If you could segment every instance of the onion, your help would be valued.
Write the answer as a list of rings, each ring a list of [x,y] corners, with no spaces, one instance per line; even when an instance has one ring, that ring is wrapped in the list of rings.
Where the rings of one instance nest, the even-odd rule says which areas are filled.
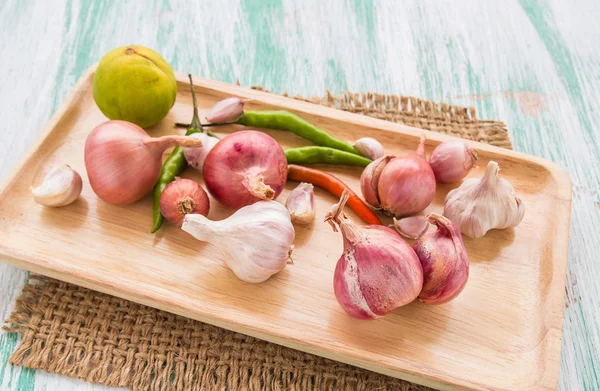
[[[206,157],[204,164],[203,175],[207,189],[219,202],[227,206],[238,208],[249,205],[261,200],[271,200],[276,198],[283,190],[287,177],[287,161],[283,150],[276,140],[264,133],[256,131],[241,131],[228,135],[216,144]]]
[[[208,215],[210,204],[209,198],[203,188],[196,182],[192,180],[179,178],[177,177],[174,181],[167,185],[160,197],[160,209],[161,213],[168,221],[177,226],[181,225],[186,214],[200,214],[204,216]]]
[[[87,137],[84,154],[85,165],[91,187],[98,196],[105,201],[112,204],[130,204],[140,199],[150,191],[159,177],[162,163],[162,154],[167,148],[177,145],[185,147],[202,147],[202,141],[190,137],[173,135],[155,138],[148,136],[144,130],[135,124],[118,120],[104,122],[96,127]]]
[[[421,138],[416,152],[406,156],[392,158],[388,156],[384,156],[369,164],[361,175],[361,187],[362,193],[367,203],[389,215],[400,217],[416,214],[425,209],[431,202],[435,194],[436,184],[434,174],[425,157],[424,149],[425,139],[424,134]]]
[[[468,280],[470,264],[460,231],[450,220],[441,215],[433,213],[427,217],[429,222],[437,226],[437,231],[426,234],[414,243],[413,247],[422,265],[423,271],[423,288],[419,295],[419,300],[427,304],[441,304],[451,301],[463,290]]]
[[[421,291],[423,283],[423,272],[421,264],[414,250],[390,228],[377,225],[359,226],[343,213],[344,206],[348,199],[348,194],[345,189],[340,200],[325,217],[325,221],[329,222],[336,232],[339,227],[344,240],[344,248],[334,271],[334,293],[339,304],[349,315],[361,319],[374,319],[415,300]]]
[[[478,155],[476,150],[469,147],[464,141],[458,140],[449,140],[442,143],[435,148],[430,157],[429,163],[435,175],[437,181],[445,183],[457,182],[464,178],[475,164],[477,160]]]

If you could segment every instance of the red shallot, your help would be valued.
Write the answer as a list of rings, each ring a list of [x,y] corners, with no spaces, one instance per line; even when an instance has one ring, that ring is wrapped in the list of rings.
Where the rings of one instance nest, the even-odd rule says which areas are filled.
[[[460,140],[449,140],[442,143],[435,148],[430,157],[429,163],[437,181],[445,183],[457,182],[464,178],[475,164],[477,160],[478,153],[475,149],[470,148],[468,144]]]
[[[344,191],[340,200],[326,216],[325,221],[329,222],[335,231],[339,228],[343,236],[344,250],[337,263],[334,274],[334,290],[337,301],[348,314],[359,319],[373,319],[386,314],[396,308],[408,304],[417,298],[423,283],[423,273],[421,264],[413,249],[390,228],[376,225],[359,226],[342,212],[349,194]]]
[[[160,212],[169,222],[180,227],[186,214],[200,214],[204,216],[208,215],[210,204],[209,198],[203,188],[196,182],[192,180],[176,177],[174,181],[167,185],[160,197]]]
[[[217,143],[208,154],[204,162],[203,175],[207,189],[219,202],[227,206],[238,208],[249,205],[261,200],[273,200],[280,194],[285,185],[287,177],[287,162],[284,151],[275,139],[264,133],[250,130],[237,132],[227,136]]]
[[[367,203],[389,215],[400,217],[418,213],[425,209],[431,202],[435,194],[436,184],[434,174],[425,157],[424,148],[425,140],[424,134],[420,140],[417,152],[401,157],[384,156],[370,163],[363,172],[361,176],[361,189]]]
[[[91,187],[100,198],[109,203],[116,204],[130,204],[140,199],[150,191],[159,177],[162,163],[162,154],[167,148],[178,145],[184,147],[199,147],[203,145],[200,140],[185,136],[172,135],[154,138],[149,136],[141,127],[129,122],[117,120],[103,122],[88,135],[85,146],[84,157],[86,169]]]
[[[427,218],[429,222],[437,226],[437,230],[426,234],[414,243],[413,247],[421,263],[423,270],[423,287],[418,299],[427,304],[441,304],[451,301],[463,290],[467,282],[469,274],[469,262],[466,249],[463,242],[461,234],[457,226],[448,219],[441,215],[432,212]]]

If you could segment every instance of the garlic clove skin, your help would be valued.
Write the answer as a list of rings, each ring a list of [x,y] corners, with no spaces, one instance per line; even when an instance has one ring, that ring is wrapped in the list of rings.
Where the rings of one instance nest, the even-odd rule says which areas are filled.
[[[30,190],[36,203],[46,206],[53,207],[59,207],[68,205],[74,202],[80,196],[82,189],[82,179],[79,173],[71,168],[69,165],[64,164],[48,172],[43,181],[38,187],[31,187]]]
[[[289,212],[292,223],[309,224],[314,220],[316,212],[315,208],[314,191],[313,185],[308,183],[301,183],[289,194],[285,205]]]
[[[207,121],[214,123],[218,123],[237,120],[243,113],[244,105],[244,100],[237,97],[231,97],[220,101],[215,104],[209,111],[206,116]]]
[[[359,151],[361,155],[372,160],[376,160],[384,155],[384,149],[381,143],[376,140],[376,139],[368,137],[364,137],[357,140],[353,147]]]
[[[478,156],[477,150],[470,148],[468,144],[461,140],[449,140],[442,143],[435,148],[430,157],[429,163],[434,173],[435,178],[438,182],[447,183],[458,182],[464,178],[474,166],[477,160]]]
[[[370,205],[376,208],[380,207],[380,201],[378,191],[378,185],[381,174],[387,165],[395,156],[387,155],[379,158],[370,163],[363,171],[360,178],[361,191],[366,202]]]
[[[463,290],[468,280],[470,265],[462,237],[458,228],[450,220],[439,214],[431,213],[426,219],[437,226],[437,230],[425,235],[414,243],[413,247],[423,267],[423,286],[418,299],[427,304],[444,304],[456,298]]]
[[[226,219],[218,221],[212,221],[200,214],[187,214],[184,218],[182,229],[199,240],[211,243],[220,250],[227,265],[239,279],[249,283],[260,283],[282,270],[290,259],[295,233],[288,211],[284,206],[275,201],[260,201],[251,205],[243,207]]]
[[[424,235],[427,231],[429,227],[429,224],[425,216],[419,215],[415,216],[412,216],[399,219],[393,218],[393,226],[399,234],[407,238],[412,239],[418,239]]]
[[[515,195],[514,189],[508,180],[498,178],[499,166],[495,161],[489,161],[484,176],[480,178],[471,178],[464,181],[460,187],[449,192],[445,200],[443,215],[456,224],[462,233],[471,238],[478,238],[483,236],[491,229],[503,229],[516,226],[522,221],[525,211],[524,203]]]

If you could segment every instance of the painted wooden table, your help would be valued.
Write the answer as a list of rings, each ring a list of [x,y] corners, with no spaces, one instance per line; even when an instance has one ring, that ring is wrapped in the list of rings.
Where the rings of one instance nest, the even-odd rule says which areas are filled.
[[[573,182],[573,207],[559,390],[600,390],[600,284],[595,283],[600,274],[597,246],[600,241],[600,99],[600,3],[596,1],[534,0],[379,1],[255,0],[199,1],[136,0],[126,1],[51,1],[3,0],[0,6],[0,101],[2,124],[0,135],[0,180],[5,177],[86,68],[114,47],[137,42],[159,51],[176,70],[228,82],[239,80],[242,85],[261,85],[273,91],[316,95],[328,88],[335,93],[347,90],[388,92],[477,107],[480,117],[506,121],[515,149],[557,162],[568,170]],[[9,366],[6,361],[19,340],[14,335],[0,334],[0,390],[98,390],[102,387],[59,376]],[[26,272],[0,262],[0,316],[7,317],[26,279]]]

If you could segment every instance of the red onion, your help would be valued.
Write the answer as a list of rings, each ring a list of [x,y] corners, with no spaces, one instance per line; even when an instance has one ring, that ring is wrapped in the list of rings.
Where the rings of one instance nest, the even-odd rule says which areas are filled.
[[[207,189],[219,202],[227,206],[238,208],[252,204],[260,200],[271,200],[276,198],[283,190],[287,177],[287,161],[283,150],[276,140],[264,133],[256,131],[241,131],[228,135],[216,144],[206,157],[204,164],[203,175]]]
[[[336,266],[334,274],[334,290],[337,301],[348,314],[359,319],[373,319],[386,314],[396,308],[408,304],[417,298],[423,283],[423,273],[421,264],[413,249],[390,228],[376,225],[362,226],[357,225],[342,212],[349,195],[345,190],[340,200],[327,215],[325,220],[331,224],[336,232],[338,226],[344,238],[344,250]]]
[[[84,157],[86,169],[91,186],[95,193],[106,202],[114,204],[130,204],[140,199],[150,191],[159,177],[162,163],[162,154],[167,148],[177,145],[185,147],[198,147],[203,145],[201,141],[190,137],[173,135],[154,138],[149,136],[143,129],[136,125],[125,121],[114,120],[102,123],[98,126],[88,135],[85,146]]]
[[[419,295],[419,299],[426,304],[441,304],[451,301],[463,290],[467,282],[469,273],[469,262],[466,250],[459,229],[450,220],[439,214],[432,213],[427,217],[429,222],[437,226],[437,231],[426,234],[414,243],[413,247],[422,265],[424,278],[422,291]]]
[[[469,147],[464,141],[458,140],[449,140],[442,143],[435,148],[430,157],[429,163],[437,181],[445,183],[457,182],[464,178],[475,164],[477,160],[477,151]]]
[[[200,214],[204,216],[208,215],[210,204],[209,198],[203,188],[195,181],[188,179],[184,179],[176,177],[174,181],[167,185],[160,197],[160,209],[161,213],[168,221],[177,226],[181,225],[186,214]]]
[[[361,187],[362,193],[367,203],[389,215],[400,217],[418,213],[425,209],[431,202],[435,194],[436,184],[434,174],[425,157],[424,149],[425,137],[421,136],[417,151],[406,156],[393,158],[385,156],[369,164],[361,176]]]

